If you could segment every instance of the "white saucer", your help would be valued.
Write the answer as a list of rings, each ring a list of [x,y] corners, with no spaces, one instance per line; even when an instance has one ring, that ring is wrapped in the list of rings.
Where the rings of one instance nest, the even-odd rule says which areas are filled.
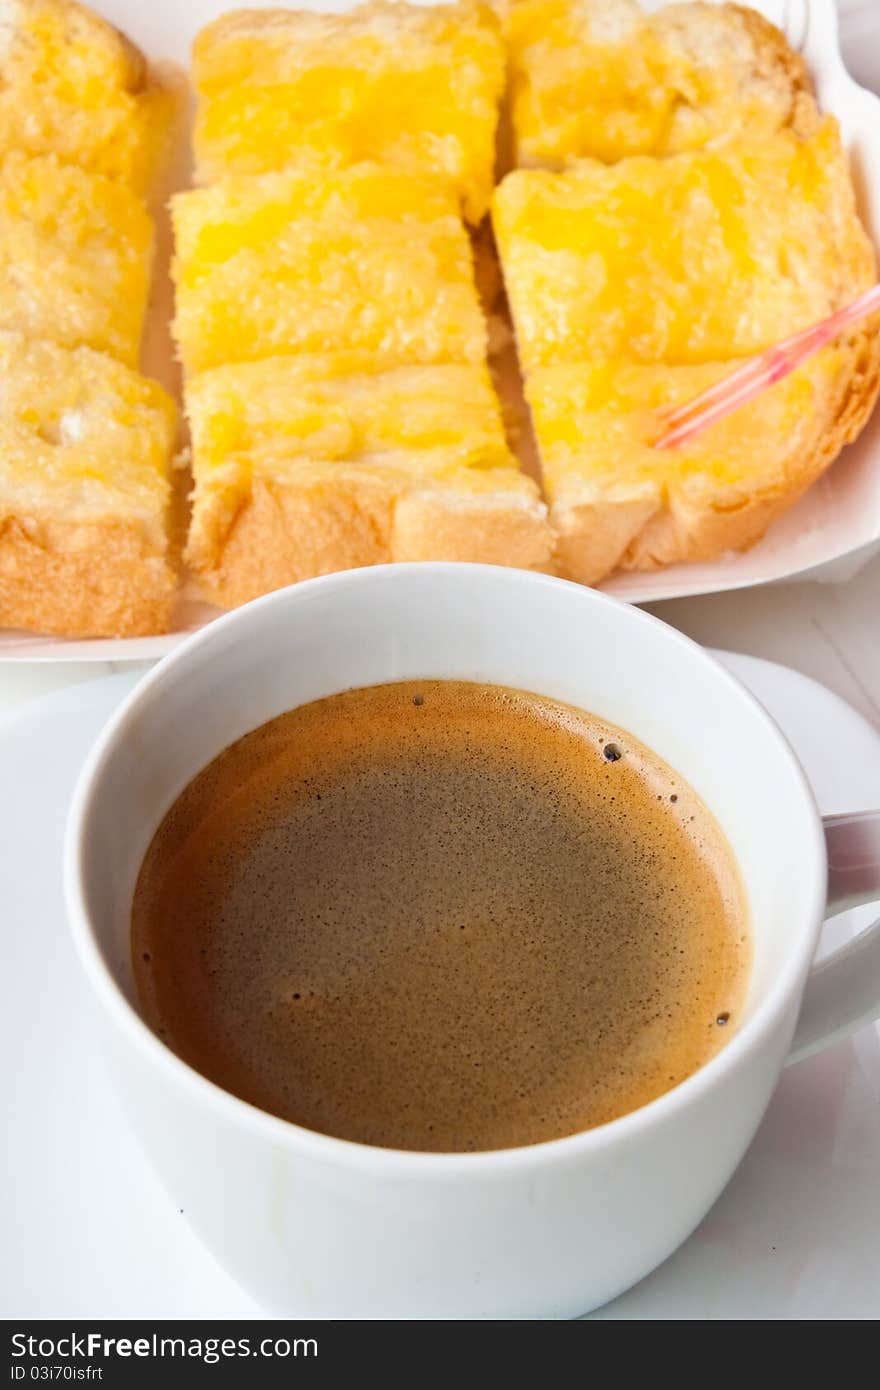
[[[0,723],[0,844],[3,848],[6,940],[0,986],[4,1115],[8,1137],[0,1159],[0,1230],[5,1255],[0,1298],[7,1319],[254,1318],[264,1314],[204,1250],[157,1179],[127,1128],[93,1045],[90,1000],[69,943],[61,898],[60,847],[65,815],[75,776],[96,733],[136,678],[123,673],[38,698]],[[665,1265],[632,1291],[592,1316],[602,1319],[869,1319],[880,1313],[880,1037],[868,1028],[859,1037],[786,1071],[761,1130],[735,1179],[699,1230]],[[782,666],[726,653],[722,660],[749,685],[782,724],[813,781],[820,805],[825,812],[872,808],[880,801],[880,737],[851,708],[822,687]],[[826,927],[825,945],[869,921],[872,909],[860,909]]]

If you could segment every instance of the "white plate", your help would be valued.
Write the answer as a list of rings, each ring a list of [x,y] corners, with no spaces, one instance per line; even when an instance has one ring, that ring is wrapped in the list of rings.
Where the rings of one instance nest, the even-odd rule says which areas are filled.
[[[816,576],[840,578],[858,569],[880,544],[880,410],[855,445],[847,449],[831,470],[746,555],[731,554],[709,564],[680,565],[652,574],[625,574],[613,577],[602,587],[632,602],[646,602],[740,588],[814,572]],[[753,0],[754,7],[780,26],[808,61],[823,108],[837,114],[853,158],[865,220],[880,242],[880,99],[857,86],[845,70],[838,45],[835,0]],[[95,0],[94,7],[123,28],[148,55],[187,64],[190,40],[202,25],[233,5],[233,0],[155,0]],[[132,661],[157,658],[217,610],[183,600],[177,616],[175,631],[162,637],[86,641],[39,637],[16,631],[0,630],[0,660]],[[872,29],[875,60],[871,67],[874,85],[880,88],[880,15],[876,13]],[[858,32],[860,71],[865,72],[870,45],[864,15]],[[297,0],[303,6],[325,11],[349,8],[345,1]],[[663,0],[645,0],[645,8],[658,9]],[[158,296],[167,314],[167,294]],[[163,339],[167,330],[159,329],[154,338]]]
[[[0,1311],[7,1318],[247,1318],[264,1316],[196,1240],[172,1195],[163,1189],[129,1131],[93,1045],[89,998],[68,938],[61,897],[60,844],[68,800],[84,755],[111,711],[135,681],[124,673],[41,697],[0,723],[0,782],[16,792],[0,802],[0,831],[4,868],[4,970],[0,972],[1,1066],[6,1137],[0,1159],[0,1226],[4,1256],[0,1287]],[[880,1314],[880,1039],[874,1028],[786,1072],[755,1142],[730,1186],[697,1232],[665,1265],[632,1291],[592,1316],[602,1319],[871,1318]],[[869,808],[880,796],[880,738],[862,718],[826,689],[791,670],[752,658],[722,654],[723,661],[747,683],[783,725],[809,773],[824,812]],[[826,946],[862,927],[871,909],[839,917],[825,931]]]

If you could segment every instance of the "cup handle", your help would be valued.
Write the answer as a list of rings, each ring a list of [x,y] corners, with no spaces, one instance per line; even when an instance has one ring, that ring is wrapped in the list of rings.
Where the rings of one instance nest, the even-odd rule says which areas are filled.
[[[800,1061],[880,1016],[880,919],[810,970],[788,1063]],[[823,817],[828,862],[828,916],[880,898],[880,811]]]

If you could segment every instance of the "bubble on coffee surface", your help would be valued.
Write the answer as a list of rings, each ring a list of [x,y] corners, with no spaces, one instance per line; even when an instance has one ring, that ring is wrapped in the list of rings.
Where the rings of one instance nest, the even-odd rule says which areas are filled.
[[[748,960],[738,884],[719,830],[703,807],[662,762],[627,736],[625,758],[584,759],[586,747],[621,747],[620,731],[574,709],[520,693],[451,681],[347,692],[271,722],[216,759],[172,809],[149,852],[136,897],[134,938],[154,955],[148,982],[138,976],[147,1016],[167,1029],[173,1047],[213,1080],[265,1109],[326,1133],[390,1147],[459,1150],[505,1147],[570,1134],[630,1110],[673,1086],[711,1056],[723,1027],[706,1032],[706,1017],[719,1021],[744,981]]]

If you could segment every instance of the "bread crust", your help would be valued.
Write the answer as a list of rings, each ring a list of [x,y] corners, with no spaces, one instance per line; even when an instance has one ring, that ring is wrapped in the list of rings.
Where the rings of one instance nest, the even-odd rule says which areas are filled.
[[[628,492],[624,483],[604,489],[597,486],[585,489],[585,497],[552,507],[550,516],[558,538],[557,560],[562,573],[585,584],[597,584],[613,570],[648,571],[683,562],[710,561],[726,551],[746,550],[762,538],[769,526],[799,498],[833,462],[842,448],[856,438],[873,410],[880,388],[880,324],[870,324],[850,334],[837,350],[842,361],[831,383],[816,401],[812,414],[792,435],[787,449],[768,459],[764,473],[723,483],[699,472],[669,487],[645,482]]]
[[[766,83],[778,93],[785,92],[789,108],[779,128],[789,127],[801,137],[813,133],[820,119],[811,77],[803,56],[792,48],[783,32],[755,9],[734,3],[724,3],[719,9],[737,17],[751,46],[751,79],[757,83]],[[700,25],[699,11],[707,9],[704,4],[695,4],[693,0],[685,0],[684,4],[667,5],[653,16],[653,23],[662,32],[663,24],[681,14],[687,24]]]
[[[629,494],[621,487],[619,497],[596,491],[594,496],[586,495],[572,505],[551,507],[550,517],[556,538],[556,564],[561,575],[589,586],[597,584],[616,567],[632,542],[656,514],[662,501],[659,487],[647,484]]]
[[[843,349],[848,364],[842,369],[839,382],[818,409],[813,441],[803,449],[797,440],[791,451],[750,491],[740,486],[718,491],[701,479],[693,479],[673,494],[665,508],[655,513],[622,553],[619,564],[624,570],[654,570],[680,561],[693,562],[713,559],[726,550],[746,550],[762,538],[771,524],[784,512],[825,472],[844,446],[855,439],[872,412],[880,387],[880,340],[876,331],[853,334]]]
[[[738,15],[753,45],[756,73],[762,77],[781,76],[791,91],[791,113],[788,123],[797,134],[806,136],[814,130],[819,118],[818,109],[815,102],[813,85],[804,57],[793,49],[780,29],[755,9],[730,3],[727,8]]]
[[[344,489],[328,477],[284,483],[264,477],[255,479],[231,516],[227,514],[216,523],[209,511],[195,514],[185,555],[205,596],[222,607],[234,607],[270,591],[322,574],[379,563],[389,559],[392,495],[382,484],[371,486],[367,479],[349,479]]]
[[[553,540],[546,518],[546,509],[536,494],[532,501],[520,494],[516,502],[502,491],[494,495],[459,495],[452,489],[423,487],[402,497],[395,507],[391,560],[398,561],[442,560],[482,563],[543,571],[553,570]]]
[[[137,524],[121,522],[70,523],[8,515],[0,519],[0,625],[68,637],[131,637],[165,632],[169,629],[178,578],[165,556],[157,551]]]
[[[169,462],[176,435],[176,408],[161,387],[109,357],[86,348],[68,350],[6,330],[0,333],[0,560],[0,627],[12,626],[70,636],[131,636],[167,629],[176,582],[167,534],[172,491]]]
[[[507,470],[499,470],[498,491],[491,491],[492,469],[482,491],[469,495],[442,481],[423,480],[406,493],[390,479],[371,477],[368,472],[330,466],[281,481],[263,477],[255,479],[232,517],[196,513],[186,554],[206,598],[224,607],[236,606],[269,591],[329,572],[403,560],[467,560],[546,570],[552,563],[553,542],[544,507],[536,492]],[[514,493],[504,491],[509,478],[521,489]]]
[[[142,91],[147,84],[148,68],[144,55],[121,30],[77,0],[0,0],[0,22],[9,35],[5,47],[14,54],[16,46],[28,24],[42,20],[44,24],[55,24],[61,42],[67,46],[81,45],[93,49],[96,54],[96,66],[115,72],[120,90],[136,94]]]

